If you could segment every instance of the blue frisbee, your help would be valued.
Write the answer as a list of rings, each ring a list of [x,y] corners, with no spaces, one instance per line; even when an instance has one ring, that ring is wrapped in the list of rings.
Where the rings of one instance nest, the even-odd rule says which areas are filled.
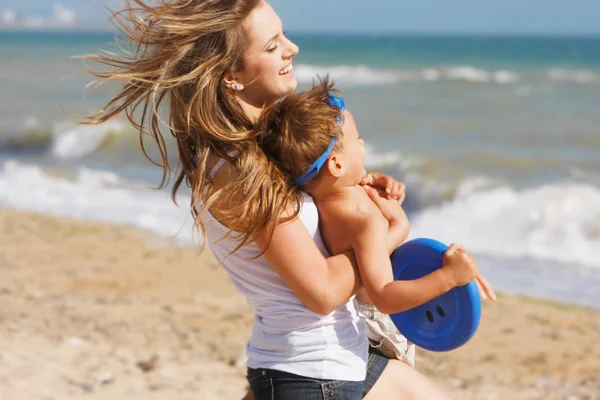
[[[466,343],[475,333],[479,325],[481,314],[481,302],[476,282],[472,281],[465,286],[454,288],[448,292],[428,302],[407,311],[390,315],[391,319],[402,334],[416,345],[427,350],[442,352],[455,349]],[[444,251],[449,247],[435,240],[422,238],[409,241],[398,247],[391,256],[395,280],[412,280],[420,278],[442,267]]]

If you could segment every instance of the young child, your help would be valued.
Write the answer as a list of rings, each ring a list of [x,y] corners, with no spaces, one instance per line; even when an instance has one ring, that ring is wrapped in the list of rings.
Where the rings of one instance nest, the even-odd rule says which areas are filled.
[[[476,278],[477,266],[472,257],[458,245],[453,244],[445,254],[442,268],[422,278],[411,281],[394,281],[390,255],[406,238],[409,232],[408,220],[398,201],[385,199],[368,186],[361,186],[360,182],[365,175],[364,162],[364,144],[352,116],[345,108],[344,103],[330,83],[325,79],[308,91],[289,95],[263,112],[256,126],[259,143],[298,189],[306,192],[313,197],[320,215],[320,231],[325,244],[332,255],[354,250],[364,288],[357,295],[359,311],[365,316],[371,345],[391,357],[395,357],[414,367],[414,346],[399,333],[387,314],[409,310],[445,293],[454,287],[464,285]],[[372,201],[387,202],[382,210]]]

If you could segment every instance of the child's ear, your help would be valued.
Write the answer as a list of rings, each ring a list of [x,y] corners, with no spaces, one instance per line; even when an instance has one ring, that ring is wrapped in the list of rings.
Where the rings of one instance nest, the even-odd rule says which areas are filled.
[[[345,173],[345,168],[340,157],[338,157],[335,153],[328,158],[327,163],[327,167],[331,175],[337,178],[341,178]]]

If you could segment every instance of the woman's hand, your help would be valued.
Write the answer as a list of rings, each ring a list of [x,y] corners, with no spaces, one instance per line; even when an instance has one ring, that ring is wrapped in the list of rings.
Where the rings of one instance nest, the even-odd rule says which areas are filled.
[[[389,199],[393,199],[399,201],[401,205],[405,198],[405,185],[402,183],[384,174],[376,172],[366,173],[360,184],[363,186],[370,186],[376,189],[385,197]]]

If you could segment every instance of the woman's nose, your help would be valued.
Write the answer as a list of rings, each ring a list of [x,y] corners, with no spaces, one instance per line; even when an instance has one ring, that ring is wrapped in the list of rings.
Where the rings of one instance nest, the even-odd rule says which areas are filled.
[[[296,56],[299,52],[299,47],[293,42],[288,39],[287,41],[288,43],[285,54],[286,58],[290,58]]]

